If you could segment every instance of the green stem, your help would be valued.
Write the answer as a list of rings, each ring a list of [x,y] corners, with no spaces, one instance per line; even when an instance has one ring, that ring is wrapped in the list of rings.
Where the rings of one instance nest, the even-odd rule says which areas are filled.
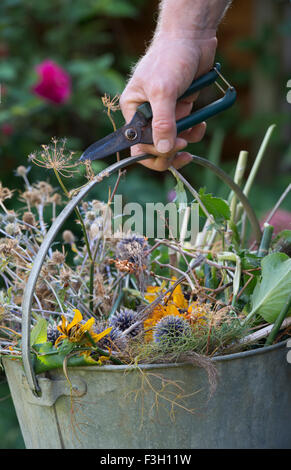
[[[246,167],[248,155],[248,151],[241,151],[239,155],[234,178],[234,182],[240,186],[242,182],[243,177]],[[237,199],[237,198],[236,194],[232,192],[230,205],[231,215],[230,221],[234,223],[236,222]]]
[[[268,254],[272,238],[274,227],[268,224],[264,224],[264,229],[261,242],[257,253],[257,256],[262,257],[267,255]]]
[[[272,344],[285,318],[289,312],[291,307],[291,293],[288,298],[286,303],[279,314],[269,335],[266,341],[264,346],[268,346]]]
[[[93,312],[94,308],[94,300],[93,302],[94,294],[94,269],[95,267],[94,260],[92,260],[90,266],[90,272],[89,291],[89,306],[91,311]]]
[[[110,353],[98,347],[92,337],[89,332],[86,332],[85,334],[91,343],[94,349],[100,356],[104,356],[109,358],[114,364],[119,365],[124,365],[124,363],[120,360],[111,355]]]
[[[249,175],[246,183],[244,187],[243,192],[246,197],[248,197],[250,191],[258,171],[260,165],[262,161],[264,156],[271,137],[274,130],[276,126],[277,125],[273,124],[268,129],[265,135],[262,143],[260,147]],[[241,204],[237,207],[237,220],[240,218],[243,210],[243,208]]]
[[[88,255],[91,261],[92,261],[92,255],[88,238],[84,223],[81,215],[78,208],[76,206],[74,210],[81,225],[83,234],[84,236],[85,242],[87,249]],[[63,191],[68,198],[69,199],[71,199],[69,193],[69,192],[63,182],[59,175],[58,171],[54,168],[53,169],[56,177]]]
[[[246,183],[243,192],[247,197],[249,193],[255,178],[260,165],[263,158],[271,137],[274,130],[276,126],[275,123],[268,128],[262,143],[260,147],[254,163]]]

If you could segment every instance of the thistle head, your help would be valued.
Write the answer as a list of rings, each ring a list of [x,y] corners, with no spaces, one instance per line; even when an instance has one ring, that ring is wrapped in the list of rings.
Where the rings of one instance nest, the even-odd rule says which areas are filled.
[[[154,342],[159,343],[169,343],[167,344],[176,343],[181,338],[189,336],[191,331],[191,328],[188,322],[184,318],[177,315],[167,315],[160,320],[154,327],[153,336]]]
[[[140,266],[147,264],[147,259],[148,255],[149,245],[146,238],[142,236],[139,236],[135,234],[132,234],[123,238],[117,243],[115,252],[116,256],[119,260],[126,260],[135,265]]]
[[[117,328],[123,332],[125,331],[131,326],[135,323],[136,323],[139,318],[137,312],[127,308],[122,308],[112,316],[109,320],[109,325],[115,328]],[[142,325],[137,325],[133,330],[129,332],[129,336],[132,337],[136,336],[141,330],[142,329]]]
[[[122,335],[122,331],[120,328],[113,326],[109,334],[101,339],[98,344],[99,347],[103,349],[117,349],[121,350],[125,349],[127,343],[126,338]],[[101,321],[102,322],[100,322],[93,326],[93,329],[94,333],[98,334],[105,330],[108,326],[106,323]]]
[[[58,326],[56,322],[52,323],[54,324],[49,324],[47,328],[47,341],[52,343],[52,345],[54,345],[57,339],[61,334],[60,330],[59,332],[57,325]]]

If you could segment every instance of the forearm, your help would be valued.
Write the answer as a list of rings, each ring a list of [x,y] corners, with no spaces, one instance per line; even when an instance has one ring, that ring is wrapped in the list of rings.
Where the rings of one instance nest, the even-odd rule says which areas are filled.
[[[216,35],[216,30],[228,7],[231,3],[231,0],[162,0],[160,6],[160,12],[157,26],[155,34],[155,38],[162,34],[177,36],[181,35],[183,38],[196,39],[207,39]]]

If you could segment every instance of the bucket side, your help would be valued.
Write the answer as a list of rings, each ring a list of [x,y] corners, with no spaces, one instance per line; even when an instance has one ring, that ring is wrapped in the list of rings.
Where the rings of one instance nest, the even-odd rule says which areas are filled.
[[[55,406],[40,406],[33,404],[34,397],[29,387],[20,361],[3,358],[3,363],[13,401],[23,438],[27,449],[58,449],[63,448],[62,440],[56,413]]]

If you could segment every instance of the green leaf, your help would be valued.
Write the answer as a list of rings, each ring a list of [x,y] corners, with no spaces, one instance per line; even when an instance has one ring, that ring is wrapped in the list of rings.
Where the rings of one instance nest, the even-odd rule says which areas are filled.
[[[36,344],[46,343],[47,339],[47,321],[43,318],[39,318],[39,319],[32,329],[31,333],[30,340],[32,346]]]
[[[63,341],[61,347],[57,348],[53,347],[50,342],[34,345],[34,349],[37,353],[34,357],[34,369],[36,374],[44,372],[50,370],[62,367],[66,356],[72,352],[76,346],[68,341]],[[96,365],[96,361],[91,357],[83,354],[79,353],[68,358],[67,366],[77,366]]]
[[[231,215],[229,206],[227,202],[221,198],[215,197],[211,194],[205,194],[205,189],[201,188],[199,191],[199,196],[202,202],[207,210],[214,218],[217,222],[221,222],[230,219],[230,215]],[[199,210],[201,216],[205,216],[201,206]]]
[[[267,322],[272,323],[274,322],[282,309],[290,293],[291,287],[291,259],[285,253],[273,253],[262,258],[262,277],[261,282],[258,282],[255,288],[252,296],[251,305],[252,309],[248,317],[258,314],[264,318]]]

